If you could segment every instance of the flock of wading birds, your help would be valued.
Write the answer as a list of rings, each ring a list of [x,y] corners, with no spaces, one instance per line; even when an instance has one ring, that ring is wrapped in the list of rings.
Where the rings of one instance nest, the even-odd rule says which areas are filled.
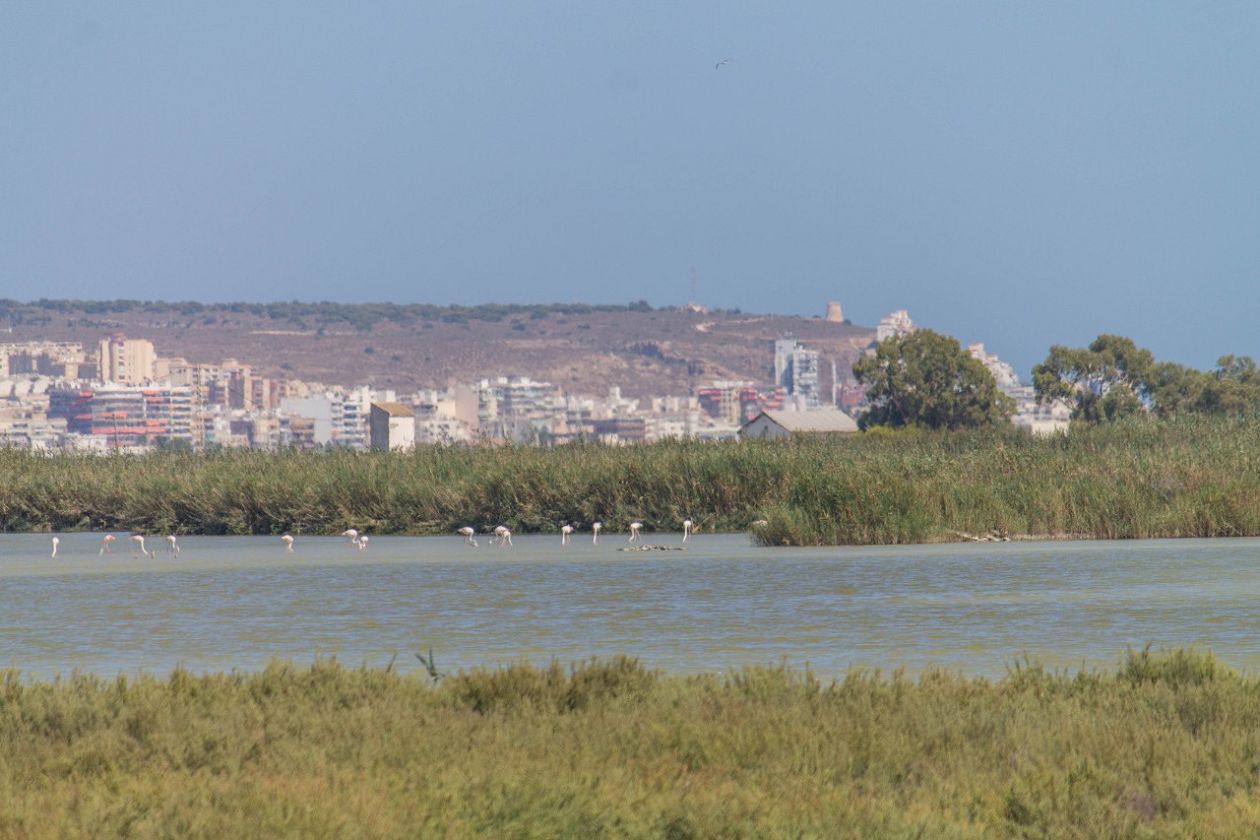
[[[129,537],[134,558],[144,556],[156,558],[157,550],[147,546],[145,535],[134,534]],[[351,545],[361,551],[367,551],[370,536],[352,528],[342,532],[340,536],[347,539]],[[504,525],[497,525],[487,533],[492,533],[491,544],[512,546],[512,531]],[[477,532],[472,526],[458,528],[456,533],[462,537],[466,546],[477,547]],[[571,544],[575,527],[569,522],[560,527],[561,545]],[[111,552],[117,537],[113,534],[105,534],[98,554],[102,556]],[[642,522],[629,523],[629,543],[635,543],[641,540]],[[165,536],[169,555],[179,557],[180,549],[176,535]],[[687,519],[682,522],[683,535],[682,539],[685,543],[697,529],[692,520]],[[294,537],[287,533],[279,537],[286,553],[293,553]],[[592,542],[598,545],[603,523],[597,521],[592,524]],[[54,536],[51,541],[52,549],[51,558],[57,558],[61,538]]]

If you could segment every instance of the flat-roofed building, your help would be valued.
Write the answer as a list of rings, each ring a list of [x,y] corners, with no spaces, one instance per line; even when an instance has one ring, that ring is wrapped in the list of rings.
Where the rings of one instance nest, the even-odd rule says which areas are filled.
[[[416,424],[414,411],[408,406],[395,402],[373,402],[370,406],[370,430],[371,448],[389,450],[408,449],[415,448]]]
[[[156,357],[153,343],[144,339],[126,339],[123,334],[117,333],[100,341],[98,348],[97,375],[103,381],[127,385],[136,385],[148,382],[154,378]]]

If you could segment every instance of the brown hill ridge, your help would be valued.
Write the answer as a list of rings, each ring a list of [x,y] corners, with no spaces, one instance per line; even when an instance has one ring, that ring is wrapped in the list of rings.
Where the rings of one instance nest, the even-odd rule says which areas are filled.
[[[682,394],[709,381],[727,379],[769,380],[773,362],[772,340],[790,334],[821,354],[821,387],[829,392],[832,360],[841,379],[874,336],[873,329],[803,317],[746,314],[736,311],[697,312],[652,308],[642,302],[625,306],[584,305],[445,307],[422,305],[301,303],[217,304],[122,301],[0,301],[0,341],[79,341],[88,346],[114,331],[153,341],[160,355],[214,363],[230,357],[252,365],[260,375],[345,385],[366,384],[405,392],[494,376],[526,376],[552,382],[573,393],[605,393],[610,386],[620,386],[625,395]]]

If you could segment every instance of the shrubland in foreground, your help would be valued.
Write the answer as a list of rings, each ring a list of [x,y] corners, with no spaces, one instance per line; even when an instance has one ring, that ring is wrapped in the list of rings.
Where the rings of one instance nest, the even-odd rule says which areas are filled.
[[[0,685],[0,836],[278,836],[715,837],[816,836],[948,837],[991,836],[1242,836],[1260,825],[1260,681],[1232,673],[1206,654],[1178,651],[1160,655],[1132,652],[1115,673],[1052,674],[1025,663],[995,682],[930,672],[917,680],[859,672],[827,685],[806,672],[757,667],[723,676],[664,676],[621,658],[566,668],[519,666],[453,675],[433,686],[426,674],[349,669],[325,660],[303,669],[278,663],[260,673],[105,680],[87,676],[33,684],[10,674]]]

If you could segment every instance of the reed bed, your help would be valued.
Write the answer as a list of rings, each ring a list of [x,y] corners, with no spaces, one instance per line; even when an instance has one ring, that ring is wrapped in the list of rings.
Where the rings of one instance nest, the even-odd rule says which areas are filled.
[[[127,530],[149,533],[248,534],[331,534],[352,526],[375,533],[440,534],[468,525],[506,524],[519,533],[556,531],[562,523],[601,520],[610,533],[639,519],[648,530],[678,530],[684,517],[696,520],[704,531],[752,531],[754,538],[767,545],[871,544],[943,541],[984,534],[1117,538],[1258,535],[1260,525],[1260,421],[1187,418],[1168,422],[1142,418],[1111,425],[1076,428],[1068,435],[1037,439],[1017,431],[865,433],[851,437],[777,442],[666,443],[637,447],[575,445],[558,447],[428,448],[411,453],[293,452],[156,453],[138,456],[44,456],[0,449],[0,528],[10,531]]]
[[[277,662],[261,672],[106,679],[81,675],[50,682],[26,682],[11,672],[0,679],[0,837],[138,836],[711,837],[1060,837],[1250,837],[1260,821],[1260,680],[1237,675],[1203,652],[1131,652],[1114,672],[1055,673],[1021,662],[996,682],[933,671],[916,680],[862,671],[826,684],[807,672],[769,666],[720,675],[664,676],[629,659],[460,673],[434,685],[424,674],[345,668],[329,660],[303,668]]]

